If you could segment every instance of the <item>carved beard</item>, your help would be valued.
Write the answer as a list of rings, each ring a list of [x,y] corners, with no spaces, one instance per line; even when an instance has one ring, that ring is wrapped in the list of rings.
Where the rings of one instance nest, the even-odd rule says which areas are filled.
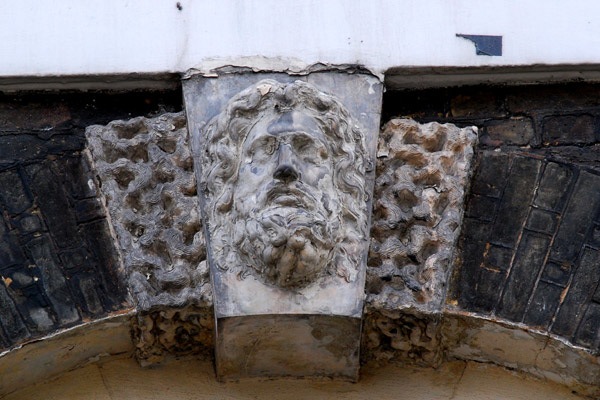
[[[258,212],[248,215],[235,232],[243,235],[238,242],[241,262],[254,269],[267,282],[283,288],[292,289],[304,287],[313,282],[324,273],[331,258],[337,224],[329,217],[331,213],[322,202],[317,200],[303,187],[301,191],[290,187],[280,188],[276,187],[272,189],[266,197],[269,205]]]

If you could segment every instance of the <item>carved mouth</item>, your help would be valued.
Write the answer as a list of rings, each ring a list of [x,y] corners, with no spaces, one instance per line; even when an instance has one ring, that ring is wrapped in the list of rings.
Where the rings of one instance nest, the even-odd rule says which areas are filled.
[[[306,193],[293,187],[281,186],[277,186],[269,190],[266,199],[268,203],[280,206],[300,208],[308,208],[312,204],[310,196]]]

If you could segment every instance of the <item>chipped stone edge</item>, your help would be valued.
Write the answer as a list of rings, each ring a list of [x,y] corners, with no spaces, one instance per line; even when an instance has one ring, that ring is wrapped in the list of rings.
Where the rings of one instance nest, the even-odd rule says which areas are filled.
[[[113,322],[113,320],[119,320],[123,318],[131,317],[137,314],[137,310],[132,308],[112,313],[107,316],[98,319],[55,331],[45,336],[37,338],[31,340],[11,347],[1,352],[0,353],[0,363],[5,356],[33,344],[55,338],[68,333],[88,327],[94,327],[101,324]]]
[[[352,74],[356,73],[369,74],[377,78],[380,82],[384,82],[385,77],[383,73],[363,65],[353,64],[307,63],[301,60],[294,58],[270,57],[260,56],[250,56],[234,58],[210,58],[206,59],[197,65],[187,70],[182,76],[181,80],[186,80],[198,75],[209,78],[215,78],[221,75],[229,74],[254,72],[255,73],[285,73],[291,76],[301,76],[316,72],[336,72]]]
[[[134,346],[130,339],[130,335],[132,319],[138,311],[134,309],[128,309],[99,319],[64,329],[26,343],[14,346],[0,354],[0,398],[21,388],[55,378],[62,374],[105,359],[120,356],[128,356],[134,352]]]
[[[127,291],[125,299],[128,305],[134,305],[135,303],[129,283],[129,273],[125,266],[124,259],[112,218],[108,208],[108,202],[100,186],[96,172],[97,170],[94,158],[92,155],[86,137],[86,145],[84,149],[81,153],[88,163],[90,167],[91,180],[102,208],[109,230],[110,238],[114,246],[116,256],[118,265],[118,269],[117,273]],[[98,125],[92,125],[91,127],[96,126],[100,126]]]

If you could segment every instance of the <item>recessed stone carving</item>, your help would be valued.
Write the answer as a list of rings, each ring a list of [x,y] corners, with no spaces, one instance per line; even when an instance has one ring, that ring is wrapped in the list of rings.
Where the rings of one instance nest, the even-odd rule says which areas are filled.
[[[373,76],[336,73],[316,73],[301,78],[280,74],[229,74],[213,79],[196,76],[184,81],[184,91],[207,237],[207,249],[213,284],[216,324],[216,363],[218,376],[224,380],[258,376],[293,376],[322,375],[356,379],[369,229],[373,169],[382,84]],[[358,92],[365,95],[360,102],[355,100]]]
[[[242,279],[251,272],[268,284],[287,289],[298,289],[314,283],[325,274],[336,275],[348,281],[356,279],[367,234],[367,192],[365,180],[366,171],[371,169],[364,134],[344,106],[336,99],[301,81],[285,84],[272,80],[264,80],[233,97],[222,112],[211,121],[204,130],[205,142],[201,150],[202,164],[201,184],[206,200],[205,206],[213,250],[213,260],[217,268],[236,274]]]
[[[428,123],[422,124],[406,119],[396,119],[387,123],[379,137],[377,156],[377,174],[367,282],[368,300],[373,308],[393,310],[412,308],[425,312],[440,312],[458,235],[462,221],[464,200],[473,154],[473,147],[477,139],[476,128],[459,128],[451,124]]]

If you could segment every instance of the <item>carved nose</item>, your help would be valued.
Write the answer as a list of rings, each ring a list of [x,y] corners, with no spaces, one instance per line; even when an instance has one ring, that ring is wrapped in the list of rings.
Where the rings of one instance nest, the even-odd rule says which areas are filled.
[[[278,180],[288,183],[294,181],[298,179],[298,172],[294,167],[292,163],[292,152],[288,144],[284,144],[279,148],[278,159],[278,165],[274,173],[273,177]]]
[[[287,183],[297,180],[298,174],[292,166],[288,164],[279,165],[274,174],[274,178],[283,181]]]

